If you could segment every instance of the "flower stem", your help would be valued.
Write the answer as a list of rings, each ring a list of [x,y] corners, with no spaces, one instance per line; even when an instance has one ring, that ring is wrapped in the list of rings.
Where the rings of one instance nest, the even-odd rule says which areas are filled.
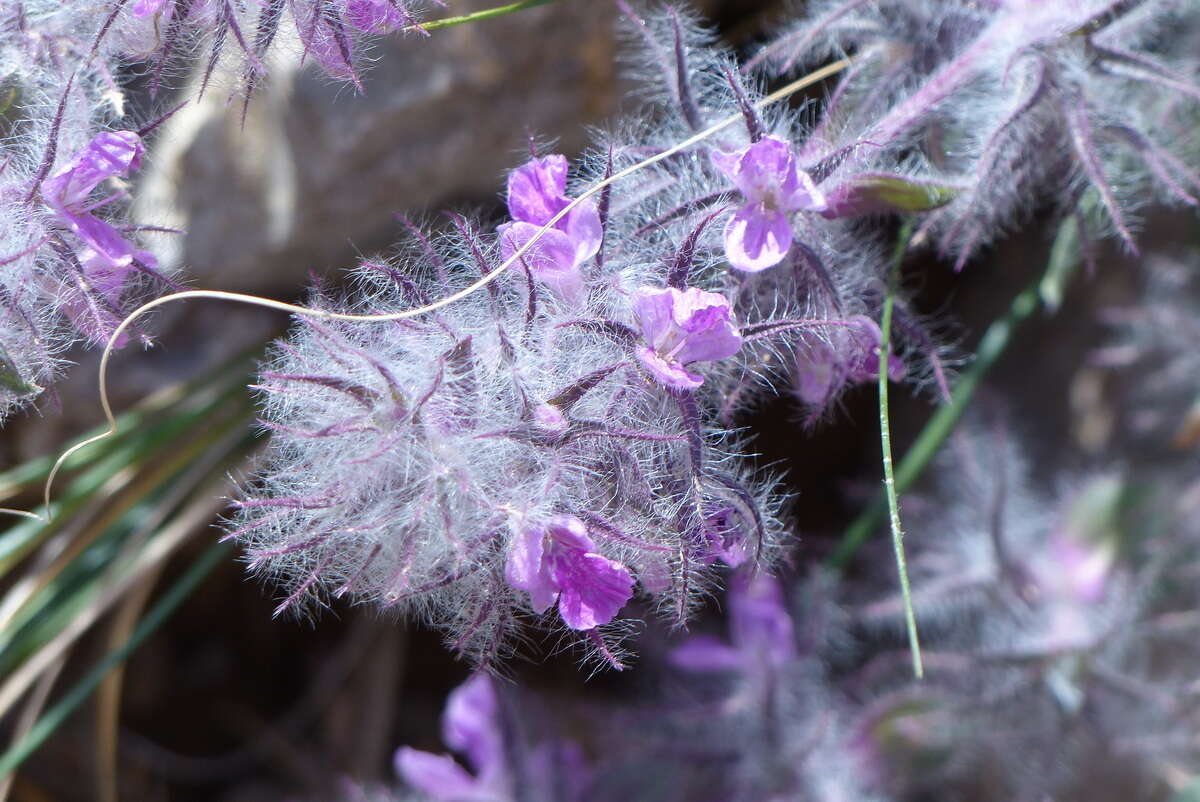
[[[525,9],[548,4],[556,0],[524,0],[522,1],[453,17],[421,23],[420,27],[428,31],[502,16]]]
[[[1038,306],[1039,296],[1053,297],[1044,285],[1054,277],[1064,282],[1071,272],[1063,269],[1062,261],[1079,258],[1078,232],[1074,218],[1067,218],[1059,230],[1046,267],[1011,303],[1007,312],[991,324],[980,342],[974,361],[957,382],[951,394],[950,402],[938,408],[901,461],[895,473],[895,492],[904,493],[923,472],[958,423],[984,377],[1004,352],[1015,330]],[[887,511],[887,499],[882,493],[850,525],[828,562],[835,571],[843,570],[863,543],[878,527]]]
[[[902,228],[894,255],[884,302],[880,326],[881,334],[879,357],[878,383],[882,460],[887,504],[889,513],[893,547],[902,595],[906,627],[912,658],[914,675],[921,680],[924,672],[906,562],[892,454],[888,392],[889,388],[889,373],[890,333],[894,302],[894,291],[897,275],[913,232],[913,223],[910,219]]]

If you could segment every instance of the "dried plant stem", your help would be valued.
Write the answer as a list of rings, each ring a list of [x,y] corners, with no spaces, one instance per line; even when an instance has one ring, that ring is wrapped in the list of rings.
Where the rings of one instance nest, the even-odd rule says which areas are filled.
[[[66,655],[61,655],[41,674],[36,687],[26,703],[15,726],[12,741],[14,745],[20,742],[35,725],[66,662]],[[6,802],[16,775],[11,773],[0,779],[0,802]]]
[[[117,427],[108,392],[108,367],[116,343],[135,321],[154,309],[169,303],[189,299],[223,300],[249,304],[316,319],[358,322],[388,322],[420,316],[462,300],[488,285],[515,264],[553,227],[580,204],[608,186],[691,147],[726,128],[744,120],[743,113],[737,112],[686,139],[656,154],[619,171],[611,176],[592,185],[557,213],[507,259],[496,268],[465,288],[424,306],[388,314],[363,314],[341,313],[305,307],[250,295],[212,290],[191,290],[166,295],[139,307],[122,320],[111,335],[102,353],[99,369],[98,387],[101,404],[108,429],[67,449],[58,459],[45,482],[44,499],[48,516],[53,482],[64,461],[80,449],[116,434]],[[754,108],[761,109],[778,102],[845,69],[850,63],[850,59],[841,59],[792,82],[756,102]]]
[[[158,571],[165,563],[199,527],[219,513],[224,504],[223,500],[213,496],[228,486],[223,478],[197,490],[197,500],[179,514],[178,518],[157,534],[154,540],[133,559],[127,570],[105,587],[101,593],[51,641],[40,648],[0,685],[0,715],[5,715],[28,688],[100,618],[151,572]]]
[[[905,622],[912,659],[914,675],[920,680],[924,673],[920,644],[907,568],[892,455],[889,407],[889,362],[891,325],[894,303],[894,284],[914,227],[910,221],[903,226],[897,246],[885,296],[880,326],[881,336],[879,355],[878,386],[882,461],[893,548],[903,601]]]

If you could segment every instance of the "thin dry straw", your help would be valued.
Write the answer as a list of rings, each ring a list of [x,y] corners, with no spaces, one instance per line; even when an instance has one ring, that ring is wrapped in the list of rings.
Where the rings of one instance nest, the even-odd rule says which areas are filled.
[[[617,181],[691,147],[727,127],[745,119],[739,111],[663,151],[620,171],[588,188],[554,216],[504,262],[469,286],[428,305],[400,312],[381,314],[353,314],[318,310],[244,294],[210,290],[190,290],[163,296],[138,308],[121,321],[110,337],[101,355],[98,383],[100,399],[108,429],[69,448],[57,459],[45,483],[44,498],[47,520],[51,514],[50,503],[53,482],[64,461],[80,449],[117,434],[117,426],[108,395],[108,365],[116,342],[134,321],[149,311],[173,301],[189,299],[210,299],[240,302],[316,319],[361,322],[386,322],[415,317],[452,304],[485,287],[516,263],[544,234],[582,202]],[[851,64],[850,59],[841,59],[792,82],[756,102],[753,107],[760,110],[843,70]],[[0,509],[0,511],[41,519],[36,513]]]

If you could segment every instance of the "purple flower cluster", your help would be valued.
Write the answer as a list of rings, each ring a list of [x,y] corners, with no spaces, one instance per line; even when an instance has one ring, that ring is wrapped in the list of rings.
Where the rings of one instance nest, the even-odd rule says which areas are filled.
[[[743,122],[572,207],[569,163],[560,155],[536,156],[508,176],[508,221],[481,229],[455,215],[450,235],[419,235],[400,260],[363,262],[355,296],[322,306],[382,312],[419,305],[511,263],[485,290],[427,317],[387,324],[301,324],[263,374],[264,419],[276,435],[271,459],[231,525],[255,568],[280,578],[288,590],[282,609],[327,592],[405,608],[452,632],[453,645],[486,661],[501,653],[521,611],[548,613],[617,666],[607,633],[638,597],[682,620],[712,579],[714,563],[768,565],[780,542],[770,484],[752,479],[726,426],[753,397],[790,386],[813,421],[849,387],[879,376],[881,332],[875,322],[890,268],[889,249],[869,234],[863,218],[894,213],[917,214],[924,235],[948,243],[961,220],[991,230],[1016,212],[976,209],[997,165],[1023,159],[1042,165],[1003,192],[1026,199],[1065,169],[1090,180],[1105,209],[1106,186],[1088,165],[1100,157],[1075,135],[1066,160],[1035,158],[1030,130],[1045,140],[1045,104],[1057,104],[1079,126],[1091,125],[1092,105],[1067,104],[1058,67],[1080,40],[1095,47],[1138,46],[1130,29],[1154,24],[1150,14],[1086,3],[1042,15],[1036,32],[1007,5],[934,14],[946,40],[935,47],[917,25],[929,4],[901,2],[907,23],[888,35],[910,36],[902,84],[881,75],[879,48],[860,28],[883,32],[875,7],[850,2],[769,46],[763,62],[806,60],[833,42],[852,42],[862,50],[813,128],[801,128],[786,110],[759,110],[736,65],[675,11],[636,24],[649,41],[647,62],[666,71],[652,124],[602,138],[577,171],[582,183],[609,177],[731,113]],[[901,296],[896,301],[887,376],[949,389],[941,348]],[[983,83],[994,106],[1017,105],[1001,124],[994,109],[979,117],[997,129],[969,135],[948,100]],[[984,79],[1004,61],[1017,77],[1034,61],[1045,74],[1043,87],[1026,99],[1018,80]],[[935,150],[927,132],[936,125],[953,157]],[[983,240],[968,233],[962,254]]]
[[[851,800],[1102,798],[1109,792],[1126,799],[1168,798],[1175,778],[1162,761],[1194,770],[1200,760],[1194,741],[1195,706],[1185,702],[1199,653],[1191,636],[1197,594],[1188,580],[1200,556],[1195,487],[1161,510],[1162,535],[1146,538],[1135,529],[1144,518],[1128,485],[1111,474],[1084,481],[1062,494],[1033,493],[1011,448],[997,454],[973,437],[965,454],[990,457],[988,466],[961,464],[943,478],[948,504],[929,505],[909,523],[933,534],[919,544],[913,565],[922,597],[918,609],[926,636],[927,679],[914,682],[898,637],[899,601],[881,594],[878,576],[833,581],[826,575],[788,583],[752,571],[736,570],[725,597],[727,633],[686,635],[642,670],[661,674],[661,689],[631,704],[586,704],[579,711],[555,702],[547,719],[534,694],[504,693],[488,678],[477,675],[451,694],[443,719],[443,744],[466,758],[467,769],[448,757],[402,747],[396,758],[403,785],[436,802],[517,799],[649,800],[718,802]],[[534,749],[512,739],[533,731],[543,740]],[[552,737],[570,727],[577,744]],[[976,503],[1000,511],[983,517]],[[558,766],[557,780],[549,781],[548,765]]]

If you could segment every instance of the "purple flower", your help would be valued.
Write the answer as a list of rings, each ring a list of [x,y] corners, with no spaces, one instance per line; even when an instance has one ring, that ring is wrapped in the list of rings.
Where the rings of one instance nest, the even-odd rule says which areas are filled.
[[[882,341],[882,333],[876,323],[866,316],[858,315],[850,318],[846,325],[833,328],[826,340],[814,340],[803,343],[798,349],[796,383],[796,392],[804,403],[820,407],[825,405],[842,387],[878,378],[879,368],[878,350]],[[896,382],[904,377],[906,368],[902,361],[893,355],[888,358],[888,377]]]
[[[667,386],[679,389],[695,389],[703,383],[703,377],[687,370],[685,366],[691,363],[724,358],[736,353],[741,345],[742,339],[732,321],[729,303],[722,295],[690,287],[683,291],[673,288],[662,289],[643,287],[637,290],[631,304],[647,346],[637,349],[637,357],[656,379]]]
[[[579,265],[599,252],[602,236],[600,219],[596,206],[587,200],[574,208],[545,233],[521,258],[532,274],[560,297],[572,301],[578,300],[583,290],[583,281]],[[507,200],[509,212],[514,221],[498,227],[502,260],[508,259],[571,201],[565,194],[568,163],[564,156],[556,154],[541,158],[535,158],[511,172],[508,179]]]
[[[757,272],[778,264],[790,249],[792,241],[791,214],[798,211],[824,211],[826,200],[808,173],[797,168],[789,142],[773,137],[766,137],[732,154],[714,150],[712,157],[713,164],[735,184],[745,201],[726,225],[724,236],[725,254],[733,268],[750,272]]]
[[[560,615],[568,627],[577,630],[588,630],[611,621],[632,595],[633,578],[625,566],[598,554],[583,522],[572,516],[557,516],[544,524],[527,524],[520,529],[511,545],[506,567],[506,577],[511,586],[529,592],[531,605],[536,613],[542,613],[557,600]]]
[[[78,250],[78,259],[84,271],[84,278],[93,295],[115,308],[127,278],[135,269],[135,260],[151,270],[158,264],[152,254],[138,249],[113,226],[94,215],[93,211],[120,197],[120,192],[89,203],[90,196],[99,185],[110,178],[121,177],[140,167],[144,147],[138,134],[130,131],[100,133],[74,158],[43,181],[40,188],[43,201],[65,227],[74,233],[83,244]],[[96,323],[96,317],[86,313],[87,301],[65,304],[65,311],[83,333],[93,339],[102,340],[107,334]]]
[[[730,644],[709,636],[694,636],[670,653],[670,661],[678,667],[697,672],[734,671],[749,673],[765,666],[778,667],[797,657],[793,622],[785,607],[782,588],[776,579],[759,573],[752,575],[741,574],[735,577],[728,594],[730,613],[729,633]]]
[[[498,721],[497,699],[491,679],[486,674],[477,674],[452,692],[442,718],[443,740],[448,747],[464,755],[473,773],[467,771],[449,755],[438,755],[404,746],[395,755],[396,770],[410,786],[434,799],[446,802],[501,802],[512,798],[511,781],[504,762],[503,741]]]

